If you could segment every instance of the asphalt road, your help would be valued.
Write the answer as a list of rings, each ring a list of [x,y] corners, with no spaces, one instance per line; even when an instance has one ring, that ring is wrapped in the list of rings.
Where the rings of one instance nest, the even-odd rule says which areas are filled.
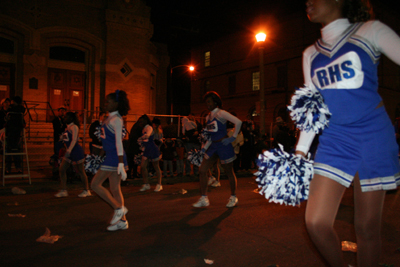
[[[191,206],[199,197],[198,182],[187,179],[164,180],[164,190],[158,193],[152,191],[138,192],[141,180],[134,180],[122,187],[128,212],[129,230],[107,233],[106,228],[112,215],[112,209],[98,197],[77,198],[81,185],[78,181],[69,185],[69,197],[58,199],[53,196],[57,191],[59,182],[49,179],[34,179],[32,185],[22,181],[8,181],[5,187],[0,188],[0,227],[0,266],[150,266],[175,267],[207,266],[205,259],[214,261],[212,266],[243,267],[248,266],[315,267],[324,265],[309,240],[304,225],[304,217],[305,203],[298,207],[291,207],[270,203],[254,191],[257,187],[253,176],[241,173],[238,179],[238,206],[230,209],[225,207],[230,195],[228,180],[221,180],[222,187],[210,189],[209,196],[211,205],[206,208],[196,209]],[[400,213],[399,198],[400,192],[394,191],[387,195],[383,217],[383,252],[382,263],[394,266],[400,266]],[[354,242],[352,189],[348,189],[344,196],[335,225],[341,240]],[[53,244],[35,241],[45,233],[46,227],[51,231],[51,235],[63,236]],[[346,261],[355,266],[355,252],[344,252]],[[13,195],[11,189],[16,186],[25,190],[26,195]],[[16,214],[20,214],[26,217],[9,217]],[[180,193],[180,189],[185,189],[187,194]]]

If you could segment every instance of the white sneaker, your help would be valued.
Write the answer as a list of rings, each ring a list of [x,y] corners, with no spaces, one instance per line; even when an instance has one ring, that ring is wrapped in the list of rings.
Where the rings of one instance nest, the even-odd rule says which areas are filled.
[[[139,190],[142,192],[147,191],[145,190],[150,190],[150,184],[143,184],[142,188]]]
[[[119,209],[114,210],[114,214],[112,219],[110,223],[112,225],[116,224],[128,211],[128,209],[124,206]]]
[[[217,179],[213,176],[209,177],[208,181],[208,185],[212,185],[216,180]]]
[[[119,220],[116,224],[108,226],[107,229],[109,231],[125,230],[129,228],[129,225],[127,220],[123,221],[124,220]]]
[[[67,197],[68,195],[68,194],[67,190],[60,190],[57,194],[53,195],[58,198],[64,197]]]
[[[83,197],[81,198],[85,197],[92,196],[90,190],[83,190],[78,196],[79,197]]]
[[[229,199],[228,203],[227,203],[226,207],[230,208],[236,206],[238,202],[238,198],[234,196],[231,196]]]
[[[220,187],[221,186],[220,182],[216,180],[215,182],[210,185],[213,187]]]
[[[155,189],[154,192],[160,192],[162,189],[163,191],[163,189],[162,185],[158,184],[157,184]]]
[[[197,202],[193,204],[193,207],[199,208],[201,207],[205,207],[209,206],[210,202],[209,201],[208,196],[201,196]]]

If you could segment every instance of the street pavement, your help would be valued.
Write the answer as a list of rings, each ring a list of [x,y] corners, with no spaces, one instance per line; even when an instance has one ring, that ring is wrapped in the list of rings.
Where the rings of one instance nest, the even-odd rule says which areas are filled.
[[[230,194],[228,181],[222,177],[221,187],[209,189],[210,207],[197,209],[191,206],[199,197],[199,185],[195,177],[173,178],[163,179],[164,190],[158,193],[154,192],[154,182],[150,191],[139,192],[141,182],[139,179],[131,180],[122,188],[128,213],[129,229],[115,232],[105,231],[113,212],[111,208],[97,196],[78,198],[82,184],[77,181],[69,185],[69,198],[54,198],[59,186],[57,181],[48,178],[34,179],[31,186],[26,181],[14,180],[5,181],[7,186],[0,188],[1,219],[0,224],[0,266],[120,266],[178,267],[209,266],[204,259],[213,261],[212,266],[241,267],[251,266],[310,267],[325,266],[312,245],[305,230],[304,222],[305,202],[299,208],[270,203],[262,196],[254,192],[257,187],[254,176],[249,173],[238,173],[238,206],[234,208],[225,208]],[[383,215],[382,239],[383,246],[382,266],[400,266],[400,220],[399,191],[393,191],[387,194]],[[352,188],[346,191],[338,213],[335,225],[341,240],[354,242]],[[45,233],[47,227],[53,235],[63,236],[52,244],[35,241]],[[347,263],[356,266],[355,252],[344,252]],[[25,195],[13,195],[12,190],[14,186],[26,191]],[[18,213],[26,217],[15,217]],[[182,195],[182,188],[188,192]]]

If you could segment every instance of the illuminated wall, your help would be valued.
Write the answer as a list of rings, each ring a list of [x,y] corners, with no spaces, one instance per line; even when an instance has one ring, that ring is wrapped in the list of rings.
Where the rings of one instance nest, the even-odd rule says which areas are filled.
[[[166,113],[166,73],[169,60],[165,46],[150,42],[153,32],[153,26],[150,21],[150,8],[145,5],[144,1],[111,1],[106,0],[92,1],[88,0],[38,1],[23,0],[19,1],[3,0],[0,15],[0,37],[6,40],[11,40],[14,44],[14,53],[0,52],[0,66],[14,66],[14,77],[11,82],[11,89],[10,96],[18,95],[28,102],[39,102],[39,121],[44,119],[41,109],[47,108],[45,102],[57,103],[52,108],[57,109],[61,100],[54,102],[51,95],[55,91],[50,87],[51,70],[65,70],[69,73],[79,72],[83,74],[83,109],[95,111],[99,110],[103,105],[105,95],[118,89],[126,90],[131,103],[132,113],[138,114],[149,113]],[[84,62],[77,62],[53,59],[49,55],[50,48],[56,46],[69,47],[85,52]],[[79,95],[69,81],[65,81],[63,86],[60,80],[60,86],[70,87],[71,94]],[[70,97],[62,95],[60,99]]]

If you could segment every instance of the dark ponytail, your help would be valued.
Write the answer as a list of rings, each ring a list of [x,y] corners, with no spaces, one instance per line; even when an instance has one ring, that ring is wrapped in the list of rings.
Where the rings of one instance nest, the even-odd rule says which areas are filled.
[[[72,122],[76,125],[77,125],[79,129],[80,125],[79,119],[76,112],[67,112],[65,116],[66,116],[70,117]]]
[[[117,109],[120,115],[123,116],[127,115],[129,110],[130,110],[129,100],[125,91],[121,90],[117,90],[113,93],[111,93],[106,97],[110,97],[112,99],[116,102],[118,102],[118,109]]]
[[[342,12],[344,17],[348,19],[351,23],[362,22],[364,22],[374,18],[374,15],[372,7],[369,1],[370,0],[344,0],[343,3]]]

